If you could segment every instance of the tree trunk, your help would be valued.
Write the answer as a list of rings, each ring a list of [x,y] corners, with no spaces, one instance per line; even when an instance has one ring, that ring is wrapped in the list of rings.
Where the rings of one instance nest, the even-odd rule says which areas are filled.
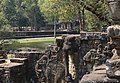
[[[85,22],[84,13],[84,7],[82,10],[82,24],[83,30],[86,30],[85,26]]]
[[[82,18],[82,14],[80,8],[78,6],[78,16],[80,27],[80,31],[83,31],[83,27]]]

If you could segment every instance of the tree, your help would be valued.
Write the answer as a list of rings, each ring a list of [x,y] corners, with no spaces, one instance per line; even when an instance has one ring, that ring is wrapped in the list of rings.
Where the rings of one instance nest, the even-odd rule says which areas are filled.
[[[46,18],[50,20],[56,15],[59,20],[72,20],[72,21],[76,20],[76,18],[79,20],[81,29],[85,29],[83,28],[91,26],[93,27],[93,25],[87,25],[85,24],[89,24],[91,23],[87,23],[89,19],[90,18],[88,18],[90,14],[92,19],[94,17],[95,17],[94,21],[95,19],[98,23],[102,24],[107,23],[109,23],[108,16],[107,12],[108,13],[107,11],[106,13],[106,4],[105,0],[90,0],[92,1],[88,0],[39,0],[39,5],[41,9],[41,11],[45,14]],[[103,21],[105,23],[100,23]]]
[[[45,25],[43,14],[42,15],[41,11],[38,6],[38,1],[36,0],[24,0],[22,3],[22,7],[24,8],[25,14],[28,18],[30,23],[31,27],[36,30],[37,30],[41,29],[39,28]]]
[[[3,3],[5,2],[0,1],[0,31],[4,31],[2,30],[9,31],[10,30],[10,26],[8,21],[5,17],[5,16],[3,12]]]
[[[37,3],[37,0],[4,0],[3,3],[3,7],[2,5],[3,9],[3,13],[5,17],[9,22],[12,27],[19,27],[20,31],[22,27],[25,27],[30,26],[34,28],[36,29],[34,30],[40,30],[38,29],[42,26],[44,26],[44,17],[43,17],[41,12],[40,11],[39,7],[37,5],[38,1]]]

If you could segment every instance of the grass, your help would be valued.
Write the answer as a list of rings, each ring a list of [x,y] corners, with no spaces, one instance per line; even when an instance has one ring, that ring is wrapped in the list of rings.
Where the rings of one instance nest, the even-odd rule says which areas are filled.
[[[21,47],[26,47],[39,48],[40,50],[44,50],[49,44],[53,44],[55,42],[55,38],[53,37],[47,37],[43,38],[29,38],[21,39],[17,39],[5,40],[10,42],[5,43],[3,47],[4,47],[5,50],[14,50]]]
[[[22,43],[26,43],[39,42],[51,42],[55,41],[55,38],[51,37],[47,37],[43,38],[31,38],[21,39],[17,39],[18,42]]]

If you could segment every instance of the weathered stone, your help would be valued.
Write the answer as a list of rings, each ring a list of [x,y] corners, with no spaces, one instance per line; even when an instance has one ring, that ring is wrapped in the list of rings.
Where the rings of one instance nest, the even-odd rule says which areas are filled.
[[[114,38],[112,37],[116,37],[120,35],[120,25],[111,25],[113,26],[109,26],[107,29],[107,34],[108,36]]]
[[[120,0],[107,0],[109,5],[109,9],[113,20],[115,22],[119,22],[120,24]]]
[[[65,70],[64,65],[61,60],[60,58],[59,60],[59,56],[63,56],[61,55],[61,51],[58,50],[60,49],[57,49],[56,45],[49,45],[47,49],[43,55],[37,62],[35,68],[37,76],[40,82],[40,83],[44,82],[42,83],[64,83],[65,77],[64,78],[65,74]]]
[[[21,61],[20,63],[10,62],[1,63],[0,66],[0,68],[3,68],[4,70],[4,74],[0,76],[2,76],[1,82],[2,81],[4,81],[0,83],[24,83],[27,79],[26,80],[26,75],[24,75],[26,72],[26,65],[25,67],[24,62]]]
[[[119,59],[120,58],[120,25],[113,25],[108,27],[108,30],[107,31],[109,32],[107,33],[109,38],[109,37],[111,42],[113,42],[114,44],[116,44],[116,47],[115,48],[113,48],[114,50],[113,50],[113,57],[111,59],[117,59],[118,58]],[[112,33],[114,33],[112,34]],[[113,35],[113,34],[115,34]]]
[[[96,67],[96,68],[92,73],[84,75],[80,82],[78,83],[119,83],[119,80],[115,79],[109,79],[106,74],[106,66],[104,65],[100,65],[102,66]]]
[[[115,59],[117,60],[107,60],[106,65],[107,66],[106,71],[107,75],[109,78],[120,79],[120,59]]]
[[[2,50],[0,50],[0,59],[6,59],[7,58],[6,51]]]
[[[38,59],[39,61],[39,59],[42,55],[42,53],[36,48],[32,48],[25,47],[17,49],[14,53],[15,54],[15,58],[27,58],[28,59],[27,70],[27,74],[26,72],[27,76],[27,81],[29,82],[34,81],[32,82],[37,82],[37,77],[35,71],[35,66]]]

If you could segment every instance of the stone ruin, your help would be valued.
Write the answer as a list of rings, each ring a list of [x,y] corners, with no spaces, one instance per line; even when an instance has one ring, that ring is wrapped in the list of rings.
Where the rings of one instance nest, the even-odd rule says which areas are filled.
[[[113,26],[109,26],[107,32],[108,30],[108,35],[110,42],[115,44],[116,46],[113,51],[113,55],[112,59],[114,60],[115,59],[119,59],[120,57],[120,25],[111,25]]]
[[[41,82],[60,83],[58,82],[63,83],[65,82],[70,83],[78,83],[81,77],[85,74],[86,70],[86,66],[84,65],[84,61],[82,59],[86,52],[90,50],[91,48],[95,48],[96,50],[96,46],[101,43],[104,44],[105,44],[107,39],[106,37],[106,33],[96,32],[84,32],[80,34],[82,35],[63,35],[61,39],[57,39],[56,41],[56,45],[52,45],[48,47],[48,48],[44,53],[42,57],[37,61],[36,68],[37,77],[38,77],[40,82],[43,83]],[[61,77],[62,74],[62,79]]]
[[[5,53],[5,50],[3,55],[3,51],[1,52],[0,53],[1,53],[0,64],[0,72],[1,74],[0,83],[30,83],[34,82],[36,83],[38,82],[37,79],[35,71],[35,67],[36,61],[40,58],[42,54],[38,49],[32,48],[20,48],[16,50],[12,55],[15,55],[13,56],[15,57],[11,56],[11,57]],[[6,56],[5,58],[3,57]]]
[[[65,75],[64,76],[65,71],[64,68],[65,70],[63,62],[61,60],[60,56],[62,56],[62,53],[60,49],[57,45],[49,45],[47,49],[43,54],[43,55],[37,62],[35,67],[36,73],[40,83],[64,83],[65,81],[64,77]]]
[[[91,74],[85,74],[82,78],[80,82],[81,83],[87,83],[85,82],[89,83],[94,82],[100,83],[98,82],[103,83],[118,83],[120,82],[119,78],[120,80],[120,59],[119,61],[120,57],[120,26],[118,25],[111,25],[113,26],[109,26],[107,30],[107,36],[109,41],[108,42],[111,46],[110,45],[111,49],[108,48],[106,51],[108,54],[109,55],[111,56],[111,58],[106,57],[106,60],[103,64],[102,62],[101,64],[96,66],[90,73]],[[107,56],[104,50],[103,53],[105,56]],[[104,59],[102,58],[101,58],[102,60]],[[98,55],[100,56],[99,53]],[[112,54],[112,56],[111,55],[109,54]],[[94,55],[93,53],[92,55]]]
[[[65,62],[65,71],[67,71],[66,74],[66,81],[68,81],[68,83],[71,82],[71,79],[73,83],[78,83],[80,79],[85,73],[87,71],[86,66],[84,63],[83,58],[83,57],[86,53],[88,51],[93,48],[96,49],[98,44],[102,43],[103,45],[105,44],[107,40],[106,35],[105,33],[95,32],[83,32],[79,35],[75,35],[67,36],[65,39],[63,47],[64,48],[65,48],[64,58],[65,58],[64,62]],[[68,58],[66,58],[65,59],[66,55],[65,55],[66,53]],[[64,49],[63,50],[64,53]],[[67,52],[66,50],[67,48]]]
[[[13,53],[15,54],[15,58],[27,58],[27,70],[26,75],[27,73],[27,81],[28,83],[31,82],[35,82],[36,83],[37,81],[37,75],[36,77],[35,67],[37,60],[40,60],[38,59],[42,56],[42,52],[40,51],[38,50],[40,49],[35,48],[23,47],[18,49]]]
[[[82,78],[80,82],[81,83],[94,83],[92,82],[99,83],[120,83],[120,0],[107,0],[108,2],[108,3],[110,10],[111,16],[113,21],[113,25],[109,26],[107,29],[107,34],[108,40],[107,47],[103,50],[105,50],[104,53],[107,56],[112,56],[108,58],[109,57],[105,57],[108,59],[106,59],[106,63],[103,63],[99,65],[96,67],[95,68],[90,74],[85,74]]]
[[[120,56],[120,24],[119,26],[120,22],[119,23],[120,17],[120,0],[108,0],[110,9],[111,7],[111,13],[114,25],[108,27],[107,31],[107,35],[106,33],[96,32],[83,32],[78,35],[70,35],[64,36],[60,39],[57,39],[57,45],[50,45],[45,52],[41,53],[42,52],[37,51],[37,49],[27,48],[21,48],[17,50],[14,52],[15,56],[16,57],[11,59],[6,64],[6,59],[3,59],[3,55],[5,53],[0,53],[2,57],[0,60],[0,82],[3,83],[32,83],[30,82],[39,83],[37,82],[44,83],[94,83],[92,82],[101,83],[119,83],[120,73]],[[89,51],[93,55],[92,59],[95,64],[95,65],[92,72],[88,72],[87,62],[84,61],[83,58],[86,54]],[[80,78],[82,80],[79,82]],[[105,55],[106,57],[103,56]],[[104,61],[102,60],[105,59]],[[105,63],[106,60],[106,65]]]
[[[26,66],[28,66],[23,63],[26,63],[27,59],[26,58],[20,59],[21,58],[16,58],[14,59],[8,59],[10,60],[6,59],[0,59],[0,83],[24,83],[26,81],[26,77],[28,76],[25,75],[26,71]]]
[[[23,66],[26,68],[22,68],[21,73],[23,73],[23,71],[26,71],[26,76],[23,78],[25,79],[24,82],[19,81],[21,82],[20,83],[29,82],[35,82],[46,83],[44,82],[53,83],[66,83],[64,82],[71,83],[78,83],[79,81],[85,73],[86,73],[87,69],[86,65],[83,60],[84,55],[92,48],[97,49],[97,46],[102,43],[102,45],[105,45],[107,42],[107,35],[106,33],[96,32],[83,32],[79,35],[70,35],[64,36],[60,39],[55,40],[57,41],[56,45],[52,45],[48,46],[47,50],[44,50],[46,51],[42,53],[37,50],[39,49],[25,48],[21,48],[17,49],[14,53],[15,54],[15,58],[12,58],[10,61],[11,63],[16,62],[17,66],[19,63],[27,66]],[[19,69],[18,67],[18,70],[21,69],[21,65]],[[25,61],[25,64],[21,63]],[[16,82],[14,83],[19,83],[19,82],[14,81]],[[14,67],[16,66],[13,66],[14,70],[15,69]],[[16,78],[14,79],[19,80],[21,79],[16,79]],[[25,58],[25,60],[22,59]],[[9,76],[12,77],[12,76],[13,75]],[[18,78],[20,78],[19,75]],[[22,75],[24,74],[20,74]],[[2,64],[3,66],[3,63]]]

